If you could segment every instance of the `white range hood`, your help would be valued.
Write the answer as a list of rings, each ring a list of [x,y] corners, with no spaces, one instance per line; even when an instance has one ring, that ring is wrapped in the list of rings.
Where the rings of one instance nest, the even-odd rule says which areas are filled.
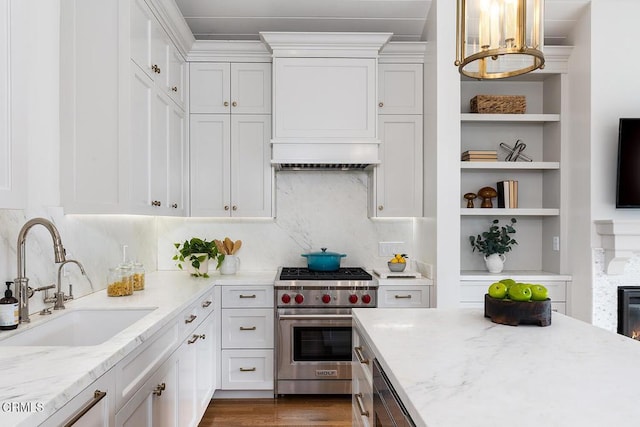
[[[380,163],[377,129],[377,70],[379,51],[390,39],[391,33],[281,33],[268,32],[260,34],[273,55],[273,120],[272,163],[278,170],[324,169],[340,170],[353,169],[366,169]]]

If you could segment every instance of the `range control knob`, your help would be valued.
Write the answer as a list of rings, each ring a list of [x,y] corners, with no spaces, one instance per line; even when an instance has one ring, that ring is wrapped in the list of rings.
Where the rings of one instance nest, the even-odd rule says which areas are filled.
[[[281,297],[281,301],[286,304],[288,304],[291,300],[291,296],[288,294],[283,294]]]
[[[323,303],[327,304],[331,302],[331,296],[327,294],[324,294],[321,299]]]
[[[304,300],[304,296],[301,294],[297,294],[294,299],[297,304],[301,304]]]
[[[367,294],[366,294],[361,297],[363,304],[369,304],[371,301],[371,296]]]
[[[354,294],[351,294],[349,297],[349,302],[353,304],[357,303],[358,301],[358,296]]]

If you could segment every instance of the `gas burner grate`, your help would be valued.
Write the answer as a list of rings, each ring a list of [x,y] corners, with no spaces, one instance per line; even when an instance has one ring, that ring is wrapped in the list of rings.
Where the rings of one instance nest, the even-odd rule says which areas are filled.
[[[280,276],[280,280],[337,280],[342,281],[346,280],[357,281],[361,281],[372,280],[372,276],[362,268],[358,267],[343,267],[336,271],[313,271],[303,267],[283,267]]]

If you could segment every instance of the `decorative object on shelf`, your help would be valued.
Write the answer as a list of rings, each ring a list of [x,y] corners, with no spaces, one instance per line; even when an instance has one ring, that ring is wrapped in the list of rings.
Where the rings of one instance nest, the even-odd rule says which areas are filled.
[[[518,139],[513,147],[512,147],[505,143],[500,142],[500,147],[508,152],[507,156],[505,157],[505,161],[510,161],[514,162],[520,160],[520,159],[529,162],[534,161],[529,157],[522,153],[526,148],[526,144],[519,139]]]
[[[478,198],[476,197],[478,196],[474,193],[466,193],[464,196],[464,197],[467,201],[467,205],[465,206],[468,208],[474,208],[474,199]]]
[[[219,252],[216,242],[194,237],[189,240],[186,240],[182,243],[173,243],[178,252],[172,259],[177,262],[178,269],[183,269],[183,263],[186,263],[186,269],[192,276],[208,278],[208,263],[210,259],[217,259],[216,269],[219,268],[225,256],[223,252]]]
[[[497,196],[498,208],[509,208],[513,209],[518,208],[518,181],[514,180],[506,180],[497,182]]]
[[[510,224],[499,226],[499,219],[494,219],[488,230],[476,236],[469,236],[469,240],[473,251],[477,250],[484,255],[485,263],[487,270],[491,273],[501,273],[505,259],[504,254],[512,250],[512,246],[518,242],[509,235],[517,233],[513,225],[517,222],[515,218],[510,218]]]
[[[470,110],[472,113],[489,114],[524,114],[526,111],[526,100],[525,96],[515,95],[477,95],[470,100]]]
[[[233,241],[229,237],[225,237],[223,241],[217,240],[213,240],[219,252],[223,254],[224,256],[222,263],[220,266],[220,271],[222,275],[231,275],[236,273],[240,265],[240,259],[235,255],[242,246],[242,241],[240,240]]]
[[[461,155],[461,161],[497,161],[497,154],[496,150],[466,150]]]
[[[498,193],[494,188],[490,187],[483,187],[477,192],[478,196],[482,198],[481,208],[493,208],[492,200],[490,199],[497,197]]]
[[[476,0],[458,0],[457,7],[456,59],[454,63],[458,67],[461,74],[475,79],[498,79],[521,75],[544,67],[545,59],[542,50],[543,0],[518,0],[498,1]]]

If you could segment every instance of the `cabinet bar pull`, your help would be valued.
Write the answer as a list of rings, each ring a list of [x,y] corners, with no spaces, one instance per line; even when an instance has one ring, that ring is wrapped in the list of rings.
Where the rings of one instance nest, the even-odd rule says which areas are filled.
[[[369,360],[365,358],[362,352],[362,347],[360,346],[356,346],[358,347],[354,347],[354,352],[358,360],[361,364],[369,364]]]
[[[93,399],[89,402],[74,415],[63,427],[70,427],[74,425],[78,421],[97,404],[107,395],[107,392],[97,389],[94,393]]]
[[[188,324],[188,323],[192,323],[197,317],[196,315],[191,314],[186,320],[185,318],[185,323]]]
[[[205,301],[201,304],[203,308],[205,308],[209,307],[212,303],[213,302],[208,300],[206,301]]]
[[[192,338],[190,338],[187,342],[188,344],[192,344],[196,342],[201,336],[193,333]]]
[[[249,295],[245,295],[241,294],[240,293],[239,298],[243,299],[250,298],[255,298],[257,297],[256,294]]]
[[[248,368],[242,368],[241,366],[240,371],[243,372],[251,372],[256,371],[256,367]]]
[[[362,393],[356,393],[355,396],[358,407],[359,413],[363,416],[369,417],[369,413],[368,411],[364,409],[364,405],[363,400],[362,402],[363,397]]]
[[[410,295],[395,295],[395,298],[398,299],[411,299],[412,297],[412,295],[408,294]]]
[[[245,327],[241,326],[240,329],[242,331],[253,331],[257,329],[256,326],[249,327]]]
[[[163,383],[157,385],[154,391],[153,390],[153,394],[157,396],[161,396],[163,391],[166,389],[166,385],[163,381]]]

